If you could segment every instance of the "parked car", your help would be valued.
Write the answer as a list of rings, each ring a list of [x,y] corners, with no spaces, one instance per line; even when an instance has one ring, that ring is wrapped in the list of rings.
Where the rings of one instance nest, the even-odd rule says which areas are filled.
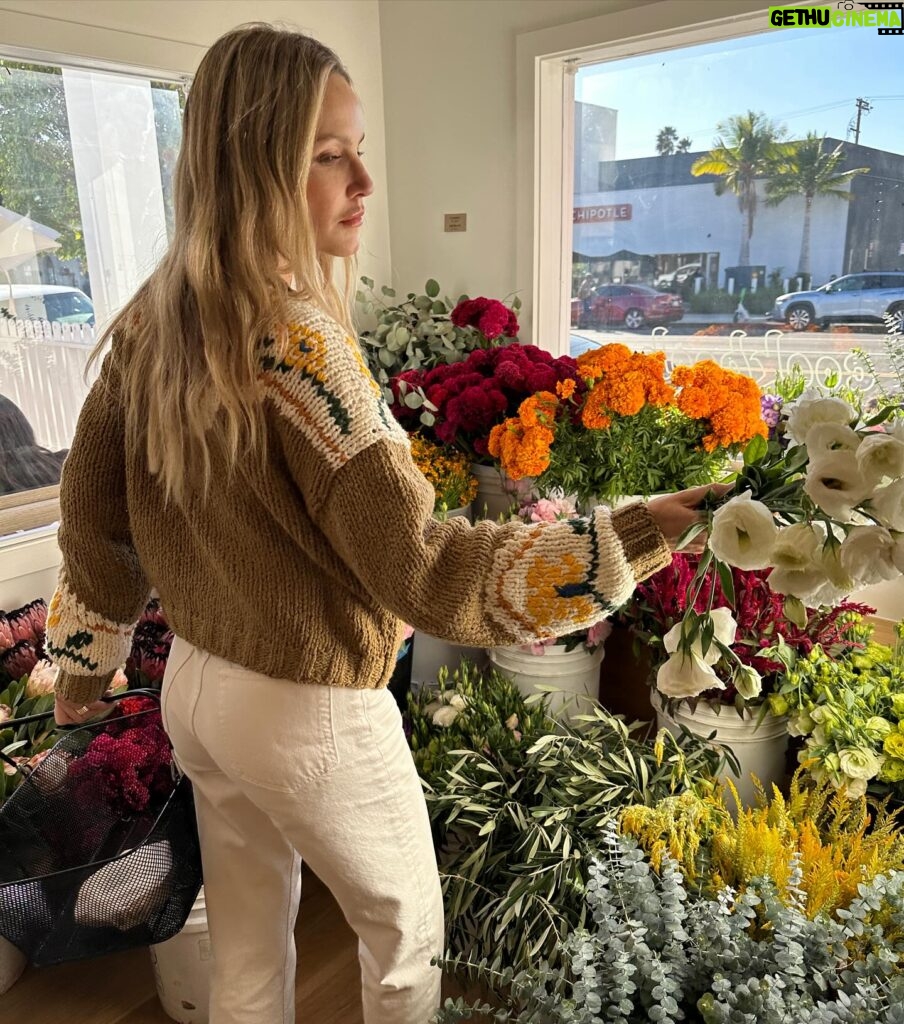
[[[699,263],[693,263],[680,266],[674,271],[662,274],[654,281],[657,288],[671,288],[682,284],[698,275],[702,270],[702,265]]]
[[[95,311],[91,299],[82,291],[73,287],[39,284],[0,284],[0,314],[21,319],[42,320],[64,324],[69,323],[95,325]]]
[[[813,290],[789,293],[776,297],[771,319],[783,322],[794,330],[804,330],[812,324],[847,323],[864,323],[881,321],[885,313],[901,315],[904,311],[904,272],[865,272],[839,277]]]
[[[618,325],[637,330],[647,324],[659,324],[680,321],[684,314],[684,305],[680,296],[658,291],[648,286],[614,284],[599,286],[588,300],[572,299],[571,308],[571,325],[583,328],[596,328]]]

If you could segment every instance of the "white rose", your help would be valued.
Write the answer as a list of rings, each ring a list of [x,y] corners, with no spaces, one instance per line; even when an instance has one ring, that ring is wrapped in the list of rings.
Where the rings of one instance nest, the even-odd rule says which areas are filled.
[[[709,545],[714,555],[719,559],[735,567],[746,570],[766,568],[771,564],[771,553],[778,531],[772,513],[763,503],[752,500],[750,492],[746,491],[730,500],[715,512]]]
[[[841,564],[845,572],[853,579],[864,586],[896,578],[901,573],[895,563],[896,542],[887,529],[880,526],[860,526],[852,529],[842,543],[840,551]]]
[[[679,652],[672,655],[658,670],[656,684],[658,690],[664,695],[675,698],[692,697],[714,688],[724,689],[724,684],[716,675],[712,668],[693,652],[687,654]]]
[[[885,433],[875,432],[865,436],[855,454],[863,477],[867,484],[873,487],[878,486],[886,477],[895,480],[904,476],[904,441],[898,439]]]
[[[787,420],[787,433],[796,444],[806,444],[810,430],[815,426],[827,423],[848,425],[856,419],[856,414],[850,405],[839,398],[825,397],[807,391],[796,401],[790,405]]]
[[[762,685],[762,679],[759,673],[751,666],[741,665],[734,678],[734,684],[738,693],[746,700],[752,699],[756,697],[761,693]]]
[[[871,509],[882,524],[897,532],[904,532],[904,480],[898,480],[874,491],[870,503]]]
[[[726,646],[731,646],[735,641],[737,625],[728,608],[716,608],[707,613],[713,624],[714,638]],[[711,644],[705,655],[702,649],[702,637],[699,631],[691,646],[691,653],[709,665],[713,665],[721,658],[722,654],[716,644]],[[680,621],[666,633],[663,639],[664,648],[668,654],[678,653],[682,628]]]
[[[853,429],[846,425],[838,423],[822,423],[812,427],[807,434],[806,449],[811,460],[816,459],[821,455],[831,451],[840,450],[856,451],[861,442],[861,438]]]
[[[800,571],[815,568],[819,558],[819,553],[825,537],[809,523],[799,523],[779,530],[772,552],[772,565],[783,570]]]
[[[835,519],[845,522],[849,521],[854,507],[869,496],[872,489],[863,479],[855,453],[840,450],[829,452],[810,462],[804,486],[804,490],[819,508]]]

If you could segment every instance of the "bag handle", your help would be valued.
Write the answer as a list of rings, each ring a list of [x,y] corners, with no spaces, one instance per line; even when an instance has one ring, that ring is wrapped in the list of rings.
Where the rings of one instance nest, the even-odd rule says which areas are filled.
[[[140,688],[120,692],[101,698],[106,702],[111,703],[118,700],[136,696],[144,696],[160,701],[160,691],[148,688]],[[13,719],[4,727],[17,730],[20,726],[40,722],[53,717],[55,711],[51,710],[19,719]],[[0,750],[0,760],[20,773],[22,768],[11,758]],[[90,720],[86,723],[69,725],[61,725],[57,728],[63,732],[70,731],[94,724]]]

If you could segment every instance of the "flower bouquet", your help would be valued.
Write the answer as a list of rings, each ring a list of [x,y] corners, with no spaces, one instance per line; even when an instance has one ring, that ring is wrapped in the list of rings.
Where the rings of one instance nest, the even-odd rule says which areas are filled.
[[[663,707],[673,710],[678,701],[685,701],[693,712],[698,701],[706,701],[717,712],[726,705],[735,707],[739,714],[749,705],[760,705],[770,696],[770,710],[781,714],[784,705],[771,700],[785,681],[785,663],[776,652],[777,645],[804,657],[818,645],[834,657],[863,648],[861,616],[873,612],[869,606],[845,601],[830,609],[806,608],[803,624],[793,621],[785,614],[786,597],[770,588],[767,570],[730,569],[730,600],[717,570],[712,564],[698,574],[700,556],[676,553],[671,564],[640,584],[630,602],[619,612],[618,623],[629,627],[636,638],[652,652],[652,663],[661,669],[649,680],[661,697]],[[687,667],[675,656],[683,619],[690,612],[709,613],[715,636],[731,650],[731,656],[725,657],[717,646],[711,646],[706,657]]]
[[[774,440],[754,439],[747,447],[734,494],[718,500],[703,522],[688,533],[709,528],[708,547],[699,562],[693,584],[695,596],[671,641],[670,659],[659,669],[659,686],[689,692],[713,677],[712,665],[724,658],[729,681],[752,695],[762,687],[759,671],[741,660],[733,647],[736,623],[727,609],[715,616],[718,579],[728,606],[738,607],[732,570],[764,570],[770,590],[783,596],[783,616],[803,629],[809,620],[807,608],[831,607],[862,586],[899,576],[904,568],[904,453],[898,405],[889,405],[867,418],[844,399],[809,389],[794,402],[782,407]]]
[[[676,367],[666,380],[665,353],[639,354],[620,344],[608,344],[579,356],[575,374],[524,399],[516,414],[491,430],[489,450],[513,480],[533,476],[536,493],[574,495],[582,506],[630,495],[646,496],[713,480],[728,469],[731,457],[739,454],[753,437],[766,437],[767,429],[762,418],[759,389],[753,380],[707,361]]]
[[[411,432],[418,430],[424,435],[441,443],[453,445],[477,462],[492,466],[494,460],[488,450],[490,432],[493,427],[515,413],[522,400],[538,391],[554,391],[558,382],[576,378],[577,366],[576,361],[566,356],[556,358],[532,345],[509,344],[498,348],[474,350],[463,361],[448,365],[440,365],[430,370],[409,370],[398,375],[391,382],[393,396],[392,411],[401,424]]]
[[[470,460],[465,454],[450,446],[435,443],[416,433],[410,437],[412,456],[419,469],[434,489],[435,497],[434,513],[441,517],[450,512],[470,505],[477,493],[477,481],[470,469]]]
[[[440,285],[433,279],[427,280],[423,294],[409,293],[406,300],[390,305],[385,300],[396,300],[396,291],[384,285],[381,297],[376,296],[372,279],[362,277],[365,290],[357,291],[356,300],[362,312],[376,320],[374,328],[361,332],[360,341],[365,358],[376,380],[383,386],[387,400],[393,400],[388,384],[392,377],[406,370],[428,369],[437,365],[458,362],[475,349],[488,347],[516,337],[519,330],[517,312],[520,308],[520,299],[514,298],[510,307],[497,300],[481,297],[474,299],[462,296],[454,306],[449,297],[440,297]]]

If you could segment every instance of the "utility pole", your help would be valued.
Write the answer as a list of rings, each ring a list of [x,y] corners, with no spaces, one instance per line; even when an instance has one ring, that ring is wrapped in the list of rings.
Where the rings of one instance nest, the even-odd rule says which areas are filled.
[[[873,109],[870,103],[866,100],[862,98],[857,98],[856,103],[857,107],[856,118],[855,122],[849,126],[849,130],[853,130],[854,134],[854,144],[859,146],[861,118],[863,113],[868,113]]]

